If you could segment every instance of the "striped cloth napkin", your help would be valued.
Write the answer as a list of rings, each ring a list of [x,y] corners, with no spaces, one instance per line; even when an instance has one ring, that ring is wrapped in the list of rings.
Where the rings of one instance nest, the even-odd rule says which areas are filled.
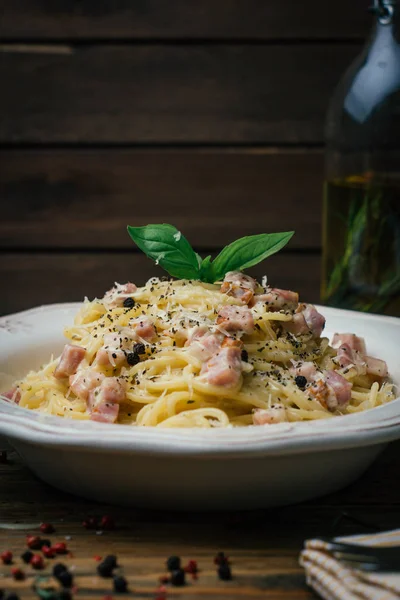
[[[400,600],[400,573],[373,573],[350,568],[342,564],[329,552],[327,543],[317,539],[305,541],[305,546],[300,556],[300,564],[304,567],[308,584],[325,600]],[[372,546],[391,546],[400,545],[400,529],[381,533],[337,538],[337,541],[362,544]]]

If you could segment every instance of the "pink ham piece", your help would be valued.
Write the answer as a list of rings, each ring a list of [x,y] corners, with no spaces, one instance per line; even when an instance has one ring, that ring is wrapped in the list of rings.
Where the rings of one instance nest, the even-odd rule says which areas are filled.
[[[276,288],[268,288],[265,294],[256,294],[253,298],[251,304],[252,306],[257,303],[265,303],[268,309],[273,311],[286,309],[289,310],[295,310],[297,307],[299,298],[298,293],[288,290],[283,290]]]
[[[107,291],[104,296],[103,300],[105,305],[109,308],[114,308],[118,307],[123,306],[124,300],[132,294],[137,290],[137,286],[129,281],[128,283],[120,285],[122,284],[115,283],[114,287]]]
[[[342,368],[350,368],[354,367],[359,375],[362,375],[366,373],[366,363],[362,356],[359,352],[351,348],[349,344],[344,343],[337,349],[337,358],[336,360]]]
[[[281,404],[274,404],[271,408],[267,409],[256,409],[253,414],[253,425],[275,424],[284,422],[288,421],[285,407]]]
[[[125,400],[125,383],[116,377],[109,377],[104,379],[99,387],[89,393],[88,407],[91,413],[91,420],[110,423],[114,423],[117,419],[119,411],[119,404]]]
[[[76,345],[66,344],[63,351],[58,364],[54,372],[54,377],[61,379],[75,374],[77,369],[79,365],[85,357],[86,351],[83,347]]]
[[[329,370],[331,371],[324,371],[322,376],[315,379],[309,388],[307,388],[307,393],[318,401],[330,411],[332,412],[345,408],[351,399],[351,392],[352,384],[335,371]]]
[[[228,305],[220,309],[216,321],[217,324],[222,331],[249,334],[254,330],[254,319],[251,310],[245,306],[236,306]]]
[[[92,368],[88,368],[80,371],[73,375],[69,377],[70,388],[73,394],[80,399],[87,400],[90,392],[101,384],[105,377],[104,374],[97,371]]]
[[[388,369],[385,361],[372,357],[366,355],[366,348],[364,339],[354,334],[348,333],[339,334],[335,333],[332,340],[332,346],[338,350],[337,357],[339,363],[341,367],[345,367],[352,363],[356,368],[359,374],[366,373],[375,379],[381,379],[388,376]]]
[[[371,375],[372,377],[380,379],[388,376],[388,370],[386,361],[371,357],[367,356],[365,358],[366,364],[367,374]]]
[[[123,333],[119,334],[113,333],[104,334],[103,345],[98,351],[96,355],[96,364],[107,367],[112,367],[117,368],[126,362],[126,355],[123,349]],[[129,337],[127,335],[128,343],[132,340],[132,332],[128,331]]]
[[[2,397],[7,399],[17,404],[19,404],[21,398],[21,394],[18,389],[17,387],[12,388],[6,392],[2,392],[1,395]]]
[[[362,356],[366,354],[366,350],[364,338],[363,338],[351,333],[335,333],[333,337],[331,345],[336,349],[345,344],[349,346],[353,350],[359,352]]]
[[[221,292],[231,296],[240,300],[245,304],[247,304],[251,301],[258,286],[257,281],[251,277],[244,274],[239,271],[233,271],[226,273],[221,289]]]
[[[293,317],[292,321],[282,323],[283,328],[293,334],[298,335],[310,332],[314,338],[320,337],[325,325],[325,318],[316,309],[313,305],[304,303],[299,305],[297,310]]]
[[[317,369],[314,363],[309,361],[304,362],[299,362],[295,363],[292,367],[290,367],[289,371],[294,377],[298,376],[302,376],[306,378],[307,382],[309,383],[314,380],[317,374]]]
[[[212,385],[222,386],[230,388],[238,386],[241,380],[241,373],[242,369],[241,358],[241,349],[238,347],[225,346],[204,365],[202,372],[206,374],[208,383]]]
[[[191,333],[188,340],[185,345],[188,347],[188,351],[199,360],[203,362],[208,360],[219,351],[224,339],[224,335],[220,333],[213,333],[205,326],[200,326],[195,328]]]
[[[152,322],[148,318],[144,318],[132,324],[133,327],[136,334],[140,339],[145,341],[150,342],[154,341],[157,336],[156,328]]]

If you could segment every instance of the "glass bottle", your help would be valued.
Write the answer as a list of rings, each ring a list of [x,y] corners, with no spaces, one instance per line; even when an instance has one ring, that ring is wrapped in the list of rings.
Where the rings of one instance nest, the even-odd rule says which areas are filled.
[[[328,112],[326,128],[326,171],[324,189],[323,228],[323,254],[322,301],[332,306],[400,316],[400,5],[396,0],[375,0],[373,10],[376,16],[376,22],[371,38],[362,52],[345,73],[334,94]]]

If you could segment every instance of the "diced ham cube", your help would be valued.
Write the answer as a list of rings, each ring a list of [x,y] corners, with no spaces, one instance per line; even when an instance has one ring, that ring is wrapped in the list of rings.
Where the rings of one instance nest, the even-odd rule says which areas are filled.
[[[135,332],[139,339],[143,340],[147,342],[153,342],[157,336],[156,328],[152,322],[148,318],[144,318],[139,320],[132,323]]]
[[[103,346],[98,351],[96,355],[96,364],[107,367],[113,366],[115,369],[125,363],[126,355],[123,349],[124,346],[123,341],[123,334],[109,333],[104,335]],[[131,342],[132,335],[127,339]]]
[[[366,362],[357,350],[352,349],[348,343],[344,343],[337,349],[337,356],[336,360],[342,368],[353,367],[357,370],[357,374],[362,375],[366,373]]]
[[[90,392],[88,402],[88,407],[91,413],[91,419],[96,421],[109,422],[113,423],[117,420],[119,409],[119,404],[125,400],[125,383],[116,377],[107,377],[102,382],[100,386]]]
[[[324,371],[321,377],[316,378],[313,382],[311,386],[307,389],[307,393],[318,401],[331,412],[345,408],[350,401],[351,397],[351,393],[352,383],[349,382],[336,371],[331,370],[329,371]]]
[[[325,318],[316,309],[313,305],[304,303],[299,305],[293,317],[292,321],[282,323],[283,328],[293,334],[298,335],[310,332],[312,336],[317,338],[320,337],[325,325]]]
[[[285,422],[287,422],[287,418],[286,409],[283,404],[274,404],[271,408],[267,409],[256,409],[253,414],[253,425],[275,424]]]
[[[380,379],[388,376],[388,372],[387,363],[383,360],[367,356],[365,358],[366,364],[367,374],[371,375],[372,377]]]
[[[276,288],[267,288],[266,292],[262,294],[256,294],[252,300],[251,305],[258,303],[266,303],[268,310],[280,310],[284,309],[293,310],[297,308],[299,298],[298,293],[288,290],[283,290]]]
[[[258,285],[255,279],[238,271],[227,272],[221,287],[221,292],[241,300],[244,304],[248,304],[252,299]]]
[[[204,362],[208,360],[219,351],[224,340],[224,334],[210,332],[208,328],[204,326],[198,326],[192,331],[186,344],[189,348],[188,351],[199,360]]]
[[[220,309],[216,322],[220,329],[220,330],[230,332],[249,334],[254,330],[254,319],[251,310],[245,306],[236,306],[228,305]]]
[[[366,350],[364,338],[363,338],[351,333],[335,333],[332,340],[332,347],[336,349],[345,344],[349,346],[353,350],[359,352],[362,356],[366,354]]]
[[[84,400],[87,400],[90,392],[101,384],[104,379],[104,374],[99,372],[92,368],[88,368],[78,372],[74,375],[70,376],[69,380],[70,386],[71,391],[75,394],[75,396]]]
[[[60,379],[74,375],[79,365],[85,357],[86,351],[83,347],[76,345],[66,344],[63,351],[58,364],[54,372],[54,377]]]
[[[17,387],[12,388],[6,392],[2,392],[1,395],[4,398],[6,398],[11,401],[17,404],[19,404],[21,398],[21,394]]]
[[[299,376],[305,377],[308,383],[314,380],[317,374],[317,369],[314,363],[309,361],[304,362],[298,362],[293,365],[289,370],[294,377]]]
[[[103,299],[104,304],[109,308],[113,308],[123,306],[124,300],[136,291],[137,289],[136,285],[130,282],[122,285],[117,283],[115,283],[114,287],[107,291]]]
[[[234,347],[224,347],[204,365],[202,372],[206,374],[208,383],[212,385],[228,387],[229,388],[238,386],[241,380],[241,373],[242,369],[241,358],[241,352],[240,348]]]

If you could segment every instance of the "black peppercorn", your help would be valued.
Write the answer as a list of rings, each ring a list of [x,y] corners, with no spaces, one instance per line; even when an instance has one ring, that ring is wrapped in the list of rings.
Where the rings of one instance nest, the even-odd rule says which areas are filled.
[[[248,354],[247,350],[243,349],[241,353],[241,360],[245,362],[248,362]]]
[[[133,351],[139,355],[144,354],[145,354],[145,345],[142,343],[136,343],[135,345],[134,343]]]
[[[225,581],[233,579],[232,578],[232,576],[231,569],[228,562],[222,562],[218,567],[218,575],[220,579]]]
[[[181,561],[180,557],[176,556],[173,555],[168,558],[166,564],[168,571],[175,571],[180,569],[181,567]]]
[[[130,309],[134,307],[135,303],[134,299],[130,297],[128,297],[124,299],[123,306]]]
[[[139,363],[140,362],[140,358],[138,354],[135,352],[131,352],[126,355],[126,358],[129,365],[133,366]]]
[[[306,377],[299,375],[295,377],[295,381],[296,385],[301,389],[303,389],[305,388],[307,384],[307,380]]]
[[[33,556],[33,552],[32,552],[28,550],[21,555],[21,559],[22,559],[24,563],[29,564],[31,559]]]
[[[72,587],[73,581],[73,577],[69,570],[65,570],[58,574],[57,579],[64,588],[68,588]]]
[[[126,579],[122,576],[115,576],[113,579],[114,592],[123,593],[127,591],[128,584]]]
[[[40,548],[42,548],[44,546],[51,547],[51,541],[48,539],[40,539]]]
[[[171,573],[171,584],[175,586],[183,586],[185,583],[185,572],[183,569],[179,568],[180,569],[174,570]]]
[[[117,559],[115,555],[107,555],[103,560],[102,562],[107,564],[113,569],[117,567]]]
[[[68,571],[67,567],[64,564],[60,563],[55,564],[52,571],[54,577],[58,579],[59,575],[63,572]]]
[[[113,573],[114,568],[115,568],[112,564],[105,561],[102,561],[97,567],[97,571],[100,576],[103,577],[111,577]]]

